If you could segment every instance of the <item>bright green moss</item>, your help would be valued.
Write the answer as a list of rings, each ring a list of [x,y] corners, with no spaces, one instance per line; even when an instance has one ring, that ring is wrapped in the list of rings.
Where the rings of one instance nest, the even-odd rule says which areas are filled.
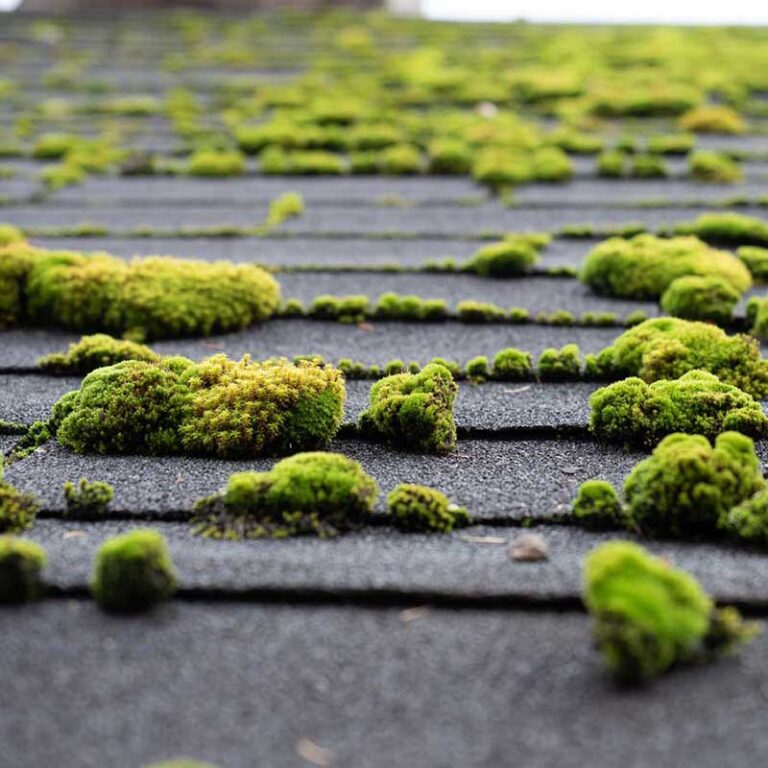
[[[678,237],[665,240],[648,234],[641,234],[629,239],[611,238],[599,244],[587,256],[581,270],[580,279],[598,293],[612,296],[639,299],[658,299],[674,280],[682,276],[693,275],[721,278],[741,293],[751,286],[751,276],[745,266],[732,254],[714,249],[694,237]]]
[[[90,482],[85,478],[81,478],[76,486],[68,480],[64,485],[64,492],[67,514],[78,516],[100,516],[114,497],[114,489],[107,483],[99,481]]]
[[[38,359],[38,366],[47,372],[59,374],[86,374],[98,368],[109,366],[123,361],[134,360],[149,362],[158,362],[161,358],[147,346],[126,340],[116,339],[103,333],[89,336],[83,336],[77,343],[71,343],[66,353],[53,353]]]
[[[672,434],[662,440],[649,457],[636,465],[625,481],[624,493],[631,520],[644,532],[651,535],[700,538],[713,535],[717,532],[720,519],[733,507],[752,496],[766,486],[751,438],[736,432],[725,432],[717,437],[713,446],[703,435]]]
[[[77,330],[99,330],[129,334],[135,337],[157,338],[212,334],[240,329],[267,319],[276,310],[279,300],[279,286],[271,275],[259,267],[221,262],[207,263],[163,257],[136,258],[127,262],[104,253],[87,256],[79,253],[47,251],[16,243],[0,250],[0,320],[11,317],[14,322],[56,326]]]
[[[57,160],[62,158],[75,147],[82,139],[74,134],[58,133],[46,133],[39,136],[34,143],[32,150],[32,158],[39,160]]]
[[[768,223],[760,219],[743,214],[726,212],[703,214],[693,221],[678,224],[675,229],[677,233],[694,235],[705,241],[717,243],[730,243],[738,245],[768,245]]]
[[[721,329],[710,324],[674,318],[657,318],[645,321],[626,331],[596,357],[588,359],[588,369],[594,373],[612,378],[637,376],[649,383],[662,379],[678,378],[689,371],[699,369],[712,373],[725,383],[735,386],[760,400],[768,394],[768,361],[761,359],[759,343],[754,338],[744,335],[728,335]]]
[[[652,154],[637,154],[632,157],[630,167],[632,176],[638,178],[665,178],[668,174],[665,162],[661,156]]]
[[[24,242],[25,237],[22,231],[18,228],[9,224],[0,224],[0,248],[15,243]]]
[[[740,299],[741,293],[729,283],[718,277],[707,277],[695,275],[690,275],[675,279],[669,285],[661,297],[660,306],[666,314],[690,320],[709,321],[720,324],[728,324],[732,319],[734,310]]]
[[[746,124],[740,114],[730,107],[722,105],[703,105],[692,108],[680,117],[678,125],[681,130],[697,134],[742,134],[746,129]]]
[[[575,344],[567,344],[560,349],[548,348],[542,351],[537,363],[538,375],[542,381],[563,381],[578,380],[581,375],[581,363],[579,347]]]
[[[387,377],[375,383],[371,389],[369,408],[360,415],[360,428],[365,433],[384,438],[395,447],[426,453],[446,453],[456,449],[456,426],[454,416],[454,406],[458,387],[450,370],[439,364],[428,364],[419,374],[406,373]]]
[[[763,412],[761,405],[740,389],[722,382],[715,376],[704,371],[692,370],[678,379],[657,381],[649,385],[639,378],[630,378],[611,384],[596,391],[590,398],[591,415],[590,428],[598,438],[615,442],[655,445],[661,437],[676,432],[684,432],[712,437],[722,432],[731,430],[758,437],[768,433],[768,419]]]
[[[628,175],[628,158],[625,152],[617,150],[606,150],[597,157],[596,164],[597,175],[604,178],[621,178]]]
[[[522,351],[518,349],[509,347],[497,352],[493,360],[493,378],[500,381],[520,381],[532,379],[534,374],[532,357],[530,353]]]
[[[2,479],[2,466],[0,466],[0,533],[19,533],[33,525],[37,513],[40,509],[40,504],[37,498],[32,494],[20,492],[9,483]]]
[[[478,356],[466,362],[465,371],[467,378],[474,382],[482,382],[489,378],[490,374],[489,365],[489,361],[487,356]]]
[[[737,255],[749,270],[755,282],[764,283],[768,283],[768,248],[763,248],[752,246],[743,246],[737,249]]]
[[[415,484],[400,484],[388,494],[387,500],[388,514],[397,527],[405,531],[450,533],[454,528],[469,524],[469,516],[466,510],[451,503],[443,493],[431,488]]]
[[[170,358],[158,363],[128,361],[92,372],[83,381],[80,389],[63,397],[53,408],[59,442],[79,452],[110,454],[154,454],[187,453],[239,458],[322,447],[335,435],[341,423],[345,391],[341,373],[333,367],[311,361],[301,361],[296,364],[281,359],[255,363],[247,357],[235,362],[220,354],[196,364],[183,358]]]
[[[310,534],[326,537],[361,526],[369,520],[378,494],[377,484],[363,469],[359,463],[340,454],[317,452],[296,454],[279,462],[268,472],[243,472],[231,475],[225,491],[197,501],[193,523],[196,533],[216,538],[281,538],[287,536]]]
[[[278,148],[271,148],[264,151],[260,157],[260,166],[261,172],[267,175],[338,175],[344,173],[345,169],[341,156],[325,151],[293,151],[287,152]]]
[[[473,272],[483,277],[509,277],[527,273],[539,260],[538,248],[522,239],[511,239],[482,246],[462,267],[464,271]]]
[[[575,521],[584,527],[600,529],[625,526],[627,522],[623,507],[613,486],[609,482],[600,480],[589,480],[581,484],[572,508],[571,514]]]
[[[542,147],[534,152],[531,161],[531,172],[532,180],[547,182],[559,182],[569,180],[573,174],[573,165],[567,154],[561,149],[557,147]]]
[[[43,548],[32,542],[7,535],[0,535],[0,604],[19,604],[33,599],[39,595],[42,590],[41,573],[46,564],[46,556]]]
[[[433,140],[429,145],[428,150],[430,172],[434,174],[441,174],[464,175],[469,173],[472,163],[472,154],[468,146],[463,141],[447,138]]]
[[[156,531],[147,529],[137,529],[125,534],[111,538],[101,545],[96,556],[91,584],[91,590],[95,600],[106,610],[126,613],[143,611],[171,597],[177,589],[176,576],[164,537]]]
[[[377,166],[380,173],[394,176],[419,174],[423,169],[423,163],[421,153],[417,147],[405,144],[386,147],[379,152]]]
[[[456,311],[458,316],[463,322],[470,323],[487,323],[500,321],[506,319],[506,313],[504,309],[493,303],[473,300],[462,300],[456,306]]]
[[[321,320],[332,320],[340,322],[354,324],[363,322],[371,311],[369,298],[364,295],[334,296],[328,295],[322,295],[314,298],[308,310],[309,316]]]
[[[444,319],[448,316],[448,306],[446,301],[441,299],[423,299],[417,296],[400,295],[393,292],[389,292],[380,295],[375,306],[375,315],[380,318],[385,319],[424,321],[432,321]]]
[[[648,151],[653,154],[662,155],[686,155],[694,148],[696,141],[696,137],[689,133],[684,133],[680,134],[666,134],[649,137],[647,143]]]
[[[245,158],[240,152],[209,149],[202,149],[195,152],[189,159],[187,170],[190,175],[208,177],[227,177],[240,175],[244,173],[246,168]]]
[[[266,222],[267,227],[272,227],[277,226],[289,219],[298,217],[304,212],[304,203],[303,198],[300,194],[292,192],[287,192],[270,202],[268,214]]]
[[[768,545],[768,490],[763,489],[722,515],[720,521],[720,528],[734,537],[764,548]]]
[[[644,548],[631,542],[613,541],[596,547],[588,556],[584,566],[583,599],[594,621],[594,637],[609,669],[620,679],[627,682],[639,682],[667,672],[674,664],[706,660],[729,651],[755,634],[754,627],[743,624],[735,609],[717,609],[693,577],[672,567],[667,561],[650,555]]]
[[[688,167],[691,177],[699,181],[713,183],[735,183],[743,179],[743,172],[740,164],[723,152],[702,150],[691,153],[688,160]]]

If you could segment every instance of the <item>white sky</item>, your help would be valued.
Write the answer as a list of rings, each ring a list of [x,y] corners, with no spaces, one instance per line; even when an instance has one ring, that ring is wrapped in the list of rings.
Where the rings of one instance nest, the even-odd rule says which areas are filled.
[[[468,20],[506,20],[525,18],[534,21],[584,21],[718,24],[730,23],[745,24],[768,24],[768,4],[759,0],[728,0],[724,2],[704,2],[700,0],[645,0],[641,3],[620,3],[603,0],[582,0],[580,2],[561,0],[426,0],[421,0],[425,15],[434,18],[444,18]],[[0,0],[0,10],[9,10],[17,6],[21,0]]]

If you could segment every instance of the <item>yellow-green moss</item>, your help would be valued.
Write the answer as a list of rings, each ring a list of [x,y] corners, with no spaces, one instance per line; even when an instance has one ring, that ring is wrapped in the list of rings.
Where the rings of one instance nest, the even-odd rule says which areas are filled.
[[[531,267],[537,263],[539,259],[538,249],[532,244],[521,239],[503,241],[486,245],[480,248],[463,267],[464,271],[473,272],[483,277],[508,277],[523,274],[529,271]]]
[[[0,465],[0,533],[19,533],[29,528],[34,524],[37,513],[41,506],[37,498],[32,494],[19,491],[6,481],[2,480],[2,468]]]
[[[742,116],[732,108],[724,105],[701,105],[691,109],[681,116],[678,122],[678,126],[681,130],[697,134],[742,134],[746,129],[746,124]]]
[[[59,374],[86,374],[94,370],[128,360],[135,360],[149,362],[157,362],[162,358],[146,346],[132,341],[117,339],[105,334],[96,334],[89,336],[84,336],[77,342],[71,343],[66,353],[53,353],[38,359],[38,366],[47,372]]]
[[[601,529],[619,527],[624,527],[627,522],[625,513],[614,486],[607,481],[597,480],[588,480],[581,484],[571,510],[574,521],[585,527]]]
[[[691,275],[674,279],[662,295],[660,305],[663,311],[670,315],[690,320],[708,321],[723,324],[730,322],[733,316],[733,312],[740,299],[740,292],[722,278]]]
[[[43,548],[32,542],[8,535],[0,535],[0,604],[22,603],[37,597],[42,590],[41,573],[46,564],[46,556]]]
[[[422,485],[412,484],[400,484],[387,495],[388,513],[393,523],[402,530],[420,532],[433,532],[450,533],[454,528],[469,524],[469,515],[465,509],[451,503],[447,497],[439,491]]]
[[[81,477],[77,485],[68,480],[64,485],[64,492],[67,514],[78,516],[100,516],[114,497],[114,490],[110,484],[100,481],[91,482]]]

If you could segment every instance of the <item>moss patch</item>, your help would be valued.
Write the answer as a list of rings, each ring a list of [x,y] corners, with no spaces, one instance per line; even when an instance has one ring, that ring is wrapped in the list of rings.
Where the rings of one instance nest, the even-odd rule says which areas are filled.
[[[44,550],[35,543],[7,535],[0,535],[0,604],[16,604],[25,602],[38,596],[42,590],[41,573],[46,563],[46,556]]]
[[[388,513],[394,524],[402,530],[418,532],[436,532],[449,533],[456,527],[469,524],[470,519],[466,510],[454,504],[441,492],[425,486],[414,484],[400,484],[388,494],[387,501]]]

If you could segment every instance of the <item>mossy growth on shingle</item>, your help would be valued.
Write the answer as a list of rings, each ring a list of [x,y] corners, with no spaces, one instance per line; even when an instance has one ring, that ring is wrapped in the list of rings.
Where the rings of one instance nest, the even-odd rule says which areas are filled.
[[[267,227],[272,227],[277,226],[289,219],[298,217],[304,212],[304,202],[303,198],[300,194],[293,192],[286,192],[270,202],[267,217],[265,223]]]
[[[688,160],[688,169],[692,178],[698,181],[718,184],[735,183],[743,179],[743,171],[739,162],[722,152],[711,150],[700,150],[690,154]]]
[[[752,296],[747,303],[746,312],[746,317],[751,326],[751,333],[762,339],[768,338],[768,299],[764,297]]]
[[[81,477],[77,485],[68,480],[64,485],[64,492],[67,514],[79,516],[98,516],[104,513],[108,505],[114,497],[114,490],[110,484],[100,481],[90,481]]]
[[[149,362],[158,362],[162,358],[145,345],[127,340],[117,339],[105,334],[84,336],[77,342],[71,343],[66,353],[53,353],[38,359],[38,367],[50,373],[61,374],[86,374],[94,370],[128,360],[135,360]]]
[[[630,517],[634,525],[647,534],[678,537],[703,538],[714,535],[718,530],[721,517],[766,486],[752,439],[738,432],[726,432],[719,435],[713,445],[702,435],[673,434],[665,437],[654,450],[651,456],[636,465],[625,481],[624,494]]]
[[[658,299],[675,279],[688,275],[695,275],[721,278],[741,294],[751,286],[751,275],[742,262],[731,253],[714,249],[695,237],[679,237],[664,239],[648,234],[642,234],[628,239],[613,237],[600,243],[588,254],[581,268],[580,279],[598,293],[611,296],[639,299]]]
[[[419,148],[408,144],[400,144],[384,148],[379,152],[377,160],[377,168],[381,174],[394,176],[405,175],[413,175],[423,172],[423,160]]]
[[[394,525],[404,531],[449,533],[455,528],[469,524],[470,520],[467,510],[450,502],[448,498],[438,490],[417,484],[400,484],[387,495],[388,513]]]
[[[594,621],[594,637],[610,671],[624,682],[638,683],[665,673],[676,664],[707,661],[730,651],[756,634],[756,627],[743,622],[734,608],[718,609],[692,576],[671,566],[667,561],[653,556],[639,545],[624,541],[612,541],[596,547],[585,559],[583,582],[583,600]]]
[[[9,535],[0,535],[0,604],[16,604],[26,602],[38,596],[42,590],[41,573],[46,563],[46,556],[43,548],[32,542]]]
[[[369,408],[361,414],[359,424],[363,433],[382,438],[395,447],[425,453],[448,453],[456,448],[456,427],[454,415],[454,408],[458,387],[450,370],[442,365],[433,363],[428,365],[418,374],[406,373],[385,377],[371,387]]]
[[[283,359],[255,362],[246,356],[240,361],[231,361],[224,355],[218,355],[196,364],[183,358],[169,358],[157,363],[130,361],[94,371],[83,380],[81,388],[64,396],[54,407],[53,418],[59,442],[79,452],[110,454],[160,454],[183,453],[229,457],[245,457],[321,448],[336,434],[342,419],[345,390],[341,372],[331,366],[308,360],[291,363]]]
[[[679,118],[678,125],[681,130],[696,134],[742,134],[746,129],[746,124],[742,116],[732,108],[724,105],[703,105],[694,107],[685,113]]]
[[[340,322],[354,324],[363,322],[371,312],[370,299],[365,295],[332,296],[324,294],[313,299],[308,311],[309,316],[321,320],[332,320]]]
[[[768,395],[768,361],[761,358],[759,344],[755,338],[743,334],[729,336],[721,329],[711,324],[674,318],[655,318],[646,321],[626,331],[596,356],[587,356],[587,373],[592,376],[614,378],[637,376],[649,383],[662,379],[678,378],[689,371],[699,369],[712,373],[723,382],[735,386],[760,400]]]
[[[720,521],[720,528],[727,533],[743,541],[751,543],[764,549],[768,546],[768,490],[763,489],[731,509],[727,513],[722,515]]]
[[[628,163],[629,157],[625,152],[613,149],[601,152],[597,158],[596,163],[596,171],[598,176],[605,178],[621,178],[628,175]]]
[[[474,300],[462,300],[457,303],[456,310],[458,317],[462,322],[475,324],[496,322],[503,321],[507,316],[506,310],[494,303]]]
[[[678,224],[675,228],[676,233],[694,235],[708,242],[741,245],[768,245],[768,223],[758,218],[734,212],[700,214],[695,220]]]
[[[472,272],[483,277],[511,277],[527,273],[539,260],[539,252],[537,247],[523,238],[515,238],[486,245],[482,247],[463,265],[462,269],[467,272]]]
[[[520,381],[531,380],[534,375],[533,363],[531,354],[527,352],[511,347],[503,349],[496,353],[493,359],[493,366],[492,370],[493,378],[500,381]]]
[[[10,534],[19,533],[29,528],[34,524],[37,513],[42,505],[34,494],[22,492],[3,479],[2,457],[0,457],[0,534]]]
[[[464,175],[470,173],[472,162],[472,153],[469,147],[462,141],[450,138],[439,138],[431,142],[427,148],[430,173],[437,174]]]
[[[571,515],[575,521],[586,528],[607,529],[618,527],[625,527],[627,523],[626,513],[615,489],[611,483],[601,480],[588,480],[581,484],[571,510]]]
[[[768,434],[768,420],[761,407],[750,395],[705,371],[691,370],[678,379],[657,381],[649,385],[640,378],[631,377],[599,389],[590,396],[590,429],[601,440],[631,444],[655,445],[661,437],[676,432],[699,434],[712,438],[724,431],[736,431],[756,437]]]
[[[234,151],[210,149],[199,149],[189,159],[187,170],[190,175],[208,177],[227,177],[240,175],[245,172],[246,164],[244,155],[238,151]]]
[[[743,246],[738,248],[736,252],[738,257],[748,268],[755,282],[764,284],[768,282],[768,248],[763,248],[755,246]]]
[[[542,351],[537,363],[538,378],[543,381],[571,381],[578,380],[581,376],[581,360],[579,347],[575,344],[567,344],[560,349],[548,348]]]
[[[114,537],[102,544],[96,555],[90,588],[94,598],[102,608],[109,611],[130,613],[144,611],[171,597],[178,587],[174,568],[164,537],[156,531],[149,529],[136,529],[125,534]]]
[[[423,321],[433,321],[445,319],[448,315],[448,306],[446,301],[442,299],[426,299],[413,295],[401,295],[394,292],[388,292],[380,295],[377,300],[374,312],[377,318],[388,319]]]
[[[663,311],[670,315],[690,320],[710,321],[720,324],[726,324],[732,320],[734,310],[740,299],[741,293],[729,283],[718,277],[709,277],[692,275],[678,278],[669,285],[661,297],[660,304]]]
[[[15,243],[25,242],[25,237],[22,231],[18,228],[9,224],[0,224],[0,248]]]
[[[637,154],[632,156],[630,166],[631,175],[636,178],[648,179],[661,178],[667,178],[668,172],[664,158],[659,155],[653,154]]]
[[[200,535],[226,539],[251,538],[278,538],[307,534],[328,537],[359,527],[368,522],[378,495],[378,485],[363,469],[359,463],[340,454],[320,452],[300,453],[280,461],[268,472],[243,472],[231,475],[224,491],[196,502],[193,521],[194,531]]]
[[[24,323],[86,331],[98,330],[127,335],[135,339],[207,335],[240,329],[269,318],[278,306],[280,296],[279,285],[269,273],[259,267],[222,262],[209,263],[164,257],[135,258],[127,261],[102,253],[87,255],[74,252],[46,251],[18,242],[0,249],[0,323],[5,326]]]

